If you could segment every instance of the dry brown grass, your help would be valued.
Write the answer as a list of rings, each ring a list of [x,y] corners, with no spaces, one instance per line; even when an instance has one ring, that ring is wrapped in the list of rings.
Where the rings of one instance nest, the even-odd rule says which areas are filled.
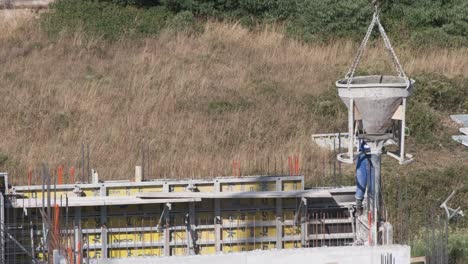
[[[299,155],[303,173],[310,177],[323,174],[324,168],[328,168],[328,155],[310,143],[310,134],[343,130],[346,118],[342,112],[337,120],[329,120],[316,114],[308,99],[333,88],[333,82],[344,74],[352,59],[356,47],[353,43],[339,42],[329,46],[309,45],[286,38],[280,30],[269,28],[259,32],[251,32],[235,24],[208,23],[204,32],[199,35],[165,33],[156,38],[135,41],[124,40],[111,44],[98,40],[85,40],[80,33],[50,41],[33,26],[19,34],[9,33],[0,38],[0,85],[2,139],[0,143],[0,152],[8,155],[8,160],[2,167],[12,175],[14,182],[24,181],[27,169],[44,161],[53,166],[61,164],[78,166],[80,158],[80,143],[89,142],[91,151],[91,167],[98,169],[102,179],[125,179],[133,177],[133,167],[139,163],[139,150],[143,140],[150,145],[152,170],[149,178],[170,177],[203,177],[217,175],[231,175],[231,160],[240,160],[243,174],[287,171],[287,155]],[[426,72],[436,72],[449,76],[468,75],[468,49],[447,50],[400,51],[403,63],[411,75]],[[365,69],[388,70],[379,45],[374,45],[366,55]]]
[[[0,39],[6,39],[10,38],[17,33],[18,28],[26,25],[32,21],[36,16],[34,11],[23,9],[19,10],[11,9],[0,9],[0,24],[2,27],[0,30]]]

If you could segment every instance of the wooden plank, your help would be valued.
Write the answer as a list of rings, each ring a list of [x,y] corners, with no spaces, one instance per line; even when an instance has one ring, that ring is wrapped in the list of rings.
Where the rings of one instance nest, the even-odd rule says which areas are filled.
[[[333,198],[329,191],[325,190],[307,190],[305,191],[270,191],[248,192],[228,192],[212,193],[190,192],[165,193],[157,192],[142,192],[136,195],[137,197],[146,199],[155,198],[191,198],[214,199],[231,199],[235,198],[239,199],[244,198],[296,198],[300,197],[313,198]]]
[[[202,198],[181,198],[173,197],[175,198],[147,199],[141,199],[137,197],[125,196],[113,196],[111,197],[70,197],[68,207],[103,206],[122,205],[139,204],[154,204],[175,203],[196,202],[200,202]],[[16,199],[16,201],[11,205],[15,208],[38,208],[42,207],[42,201],[38,199]]]
[[[107,188],[118,187],[127,187],[131,188],[146,187],[155,187],[173,185],[181,186],[190,184],[201,185],[205,185],[214,184],[217,180],[220,184],[231,183],[246,183],[276,181],[277,177],[281,178],[288,181],[303,181],[304,177],[302,176],[291,176],[281,175],[283,176],[254,176],[230,177],[217,177],[213,180],[188,180],[160,179],[152,181],[136,182],[131,182],[127,180],[111,181],[107,181],[103,183],[95,184],[85,183],[80,183],[57,185],[57,191],[62,190],[72,190],[76,187],[83,189],[99,189],[102,184],[104,184]],[[17,192],[30,191],[42,191],[42,185],[34,185],[30,186],[13,186]]]
[[[464,133],[462,134],[468,135],[468,127],[463,127],[459,129],[461,133]]]
[[[410,259],[410,263],[423,263],[425,264],[426,262],[426,257],[424,256],[420,257],[414,257]]]

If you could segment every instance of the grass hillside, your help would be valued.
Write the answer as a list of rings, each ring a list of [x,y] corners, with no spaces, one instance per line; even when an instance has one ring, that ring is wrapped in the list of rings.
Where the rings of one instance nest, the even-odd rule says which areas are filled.
[[[234,23],[207,22],[200,33],[166,31],[154,38],[122,39],[112,42],[86,36],[82,31],[51,39],[37,27],[37,21],[30,17],[10,19],[4,16],[7,25],[0,40],[0,88],[3,135],[0,144],[2,169],[11,172],[13,182],[24,182],[27,169],[45,161],[52,167],[59,164],[79,166],[81,143],[90,144],[90,166],[97,169],[103,179],[127,179],[132,175],[133,167],[138,164],[142,142],[149,144],[151,164],[150,177],[201,177],[232,174],[232,160],[240,160],[242,174],[287,172],[287,156],[299,154],[302,173],[312,178],[328,169],[329,154],[312,145],[310,134],[346,131],[346,112],[336,95],[334,81],[343,76],[355,53],[356,43],[343,41],[330,44],[307,44],[284,36],[281,27],[266,27],[252,31]],[[418,155],[417,162],[402,170],[439,168],[464,163],[468,160],[467,151],[448,139],[457,129],[446,113],[426,101],[442,93],[458,96],[454,111],[465,111],[468,68],[468,49],[434,49],[396,49],[409,75],[421,80],[429,95],[421,95],[422,102],[415,108],[427,119],[413,118],[409,125],[421,140],[410,137],[409,150]],[[392,72],[380,42],[376,42],[367,52],[361,71],[367,73]]]
[[[2,136],[0,142],[0,171],[8,171],[13,184],[26,183],[29,168],[37,168],[44,162],[53,170],[59,165],[74,166],[81,172],[81,145],[89,145],[90,167],[98,170],[101,179],[133,179],[134,166],[141,164],[141,149],[144,144],[151,169],[145,173],[148,178],[203,178],[232,175],[232,161],[240,161],[241,175],[288,173],[288,156],[299,156],[301,174],[305,175],[308,185],[322,186],[336,183],[331,176],[333,155],[311,143],[311,133],[346,132],[346,109],[337,96],[334,82],[344,76],[354,57],[358,43],[346,37],[324,41],[312,41],[292,36],[288,22],[259,23],[245,26],[245,16],[223,20],[216,16],[202,18],[183,8],[176,14],[152,8],[140,10],[132,6],[120,7],[106,5],[102,2],[82,1],[76,10],[60,6],[43,14],[5,11],[0,13],[0,105]],[[448,118],[450,114],[468,113],[468,48],[464,46],[413,45],[397,45],[396,50],[408,75],[417,80],[415,93],[409,102],[407,151],[415,155],[416,161],[402,167],[388,157],[384,157],[383,170],[384,191],[390,214],[398,214],[397,196],[403,189],[407,190],[413,230],[418,231],[429,209],[437,208],[453,189],[460,189],[455,202],[466,210],[468,206],[468,152],[465,147],[452,141],[450,137],[458,132],[458,126]],[[379,40],[375,38],[366,52],[358,74],[392,74],[391,64]],[[465,248],[467,219],[452,225],[460,236],[451,245],[460,258],[468,258]],[[336,184],[354,184],[353,166],[342,166],[343,176]]]

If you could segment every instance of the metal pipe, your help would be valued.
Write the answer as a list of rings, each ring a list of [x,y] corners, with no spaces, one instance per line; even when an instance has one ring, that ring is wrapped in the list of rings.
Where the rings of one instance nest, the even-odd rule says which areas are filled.
[[[350,99],[349,101],[348,120],[348,157],[352,163],[353,159],[354,135],[354,99]]]
[[[371,144],[371,161],[374,172],[374,180],[373,193],[372,197],[373,203],[372,210],[373,208],[372,217],[372,241],[373,245],[378,245],[378,236],[379,224],[381,217],[381,160],[383,140],[382,142],[377,141]]]
[[[406,117],[406,113],[407,99],[405,98],[403,98],[403,107],[401,125],[401,129],[400,134],[401,132],[400,139],[400,158],[399,163],[402,164],[404,163],[405,159],[405,135]]]

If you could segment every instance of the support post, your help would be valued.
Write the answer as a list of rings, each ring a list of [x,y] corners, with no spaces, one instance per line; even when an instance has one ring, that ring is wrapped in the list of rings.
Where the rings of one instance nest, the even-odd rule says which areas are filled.
[[[379,225],[382,218],[381,215],[381,161],[382,149],[384,140],[378,140],[374,142],[369,142],[371,149],[371,161],[374,172],[374,181],[373,192],[371,201],[373,202],[371,207],[373,211],[372,214],[372,226],[370,230],[371,234],[371,245],[378,245],[379,241],[378,237]]]
[[[187,239],[187,243],[188,255],[195,255],[196,253],[196,239],[197,241],[195,226],[195,203],[193,202],[188,203],[189,209],[187,227],[186,235]]]
[[[308,229],[308,221],[307,217],[308,209],[307,199],[305,198],[301,198],[301,203],[303,203],[303,205],[304,209],[302,210],[301,223],[301,247],[307,247],[308,245],[308,238],[309,234]]]
[[[143,180],[143,167],[141,166],[135,166],[135,182],[142,182]]]
[[[220,199],[214,199],[214,206],[215,212],[214,219],[215,239],[215,249],[216,253],[220,253],[221,251],[221,243],[222,239],[221,234],[221,203]],[[221,192],[221,186],[219,180],[215,180],[214,187],[214,192]]]
[[[377,153],[378,154],[371,154],[371,159],[374,170],[374,195],[373,200],[374,198],[373,211],[373,224],[372,228],[373,238],[373,242],[372,240],[373,245],[378,245],[378,234],[380,218],[381,209],[380,204],[380,200],[381,170],[381,154]]]
[[[101,217],[100,221],[101,223],[101,258],[104,259],[108,257],[108,242],[107,221],[107,207],[105,206],[101,206],[100,211]],[[107,189],[106,187],[103,183],[100,188],[100,197],[107,196]]]
[[[0,263],[3,264],[5,263],[5,209],[4,211],[5,205],[4,200],[4,196],[0,194]]]
[[[401,126],[400,145],[400,155],[399,164],[404,164],[405,158],[405,136],[406,118],[406,114],[407,98],[403,98],[403,107],[401,121]]]
[[[81,228],[81,208],[79,207],[75,207],[75,220],[74,218],[75,223],[74,227],[75,243],[75,247],[74,251],[75,255],[74,260],[75,258],[75,264],[79,264],[84,262],[82,260],[83,252],[83,248]]]
[[[354,140],[354,99],[350,99],[349,101],[348,116],[348,159],[349,157],[351,163],[353,162]]]
[[[283,233],[283,224],[282,199],[280,198],[276,198],[276,248],[278,249],[282,249],[283,247],[282,243]],[[276,191],[282,191],[282,182],[281,178],[277,178],[276,181]]]
[[[168,212],[165,214],[163,219],[164,223],[164,256],[170,256],[171,251],[170,248],[170,235],[169,224],[170,220],[169,215],[169,209],[166,205]],[[166,182],[163,186],[163,192],[168,192],[170,191],[170,187],[168,183]]]

